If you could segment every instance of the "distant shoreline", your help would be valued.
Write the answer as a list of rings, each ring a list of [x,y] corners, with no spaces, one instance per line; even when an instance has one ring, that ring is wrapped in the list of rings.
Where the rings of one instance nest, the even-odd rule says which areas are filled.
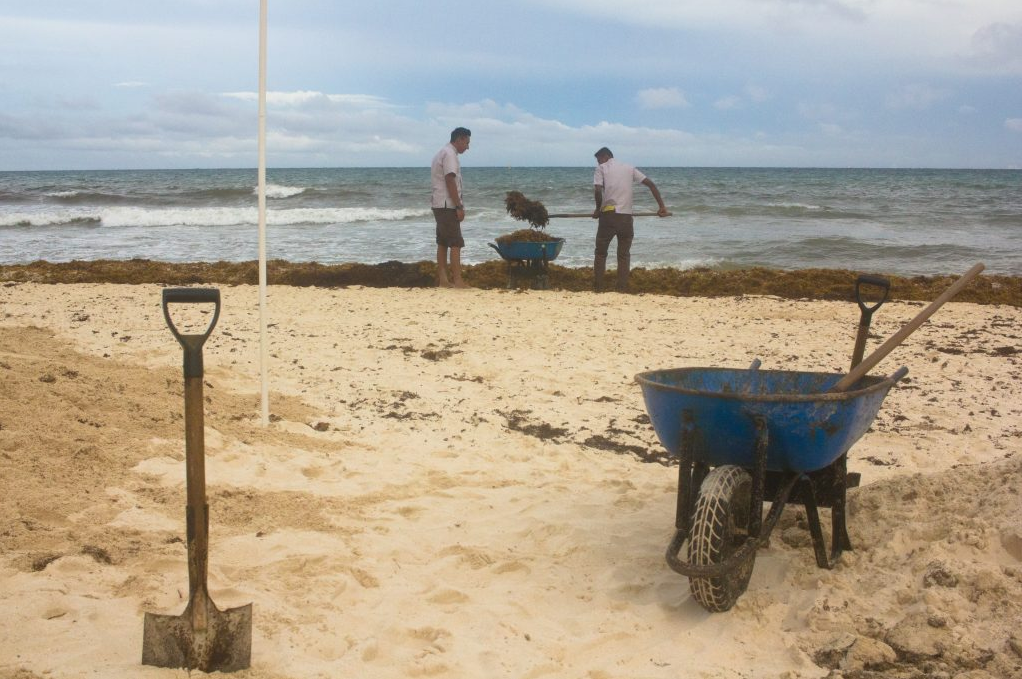
[[[854,282],[860,272],[836,269],[812,269],[782,270],[757,267],[736,270],[656,268],[633,268],[632,293],[698,297],[718,297],[748,295],[768,295],[791,299],[854,300]],[[257,261],[172,263],[143,259],[57,262],[38,261],[27,264],[0,265],[0,284],[9,285],[24,282],[51,284],[87,284],[96,283],[182,285],[258,285],[258,265]],[[390,261],[377,264],[350,263],[325,265],[313,262],[292,263],[280,259],[267,262],[267,278],[270,285],[329,287],[351,286],[417,288],[434,286],[435,264],[426,260],[409,263]],[[1022,306],[1022,276],[983,274],[954,299],[959,302]],[[947,288],[960,274],[931,276],[886,276],[891,282],[890,298],[911,301],[931,301]],[[508,263],[498,260],[465,266],[465,280],[474,287],[488,289],[507,289]],[[592,269],[587,267],[570,268],[553,264],[549,266],[549,290],[587,291],[592,289]]]

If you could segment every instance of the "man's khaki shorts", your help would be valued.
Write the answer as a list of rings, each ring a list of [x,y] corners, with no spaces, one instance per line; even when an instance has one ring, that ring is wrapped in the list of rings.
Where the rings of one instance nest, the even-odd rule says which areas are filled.
[[[436,220],[436,243],[441,246],[451,248],[460,248],[464,247],[464,240],[461,231],[460,223],[457,218],[456,210],[452,208],[433,208],[433,212]]]

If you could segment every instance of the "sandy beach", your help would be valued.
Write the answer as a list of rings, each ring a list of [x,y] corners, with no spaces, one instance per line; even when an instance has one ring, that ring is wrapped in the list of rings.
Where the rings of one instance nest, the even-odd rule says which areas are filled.
[[[648,421],[635,373],[682,366],[746,367],[758,357],[766,369],[846,372],[860,312],[854,303],[744,295],[713,298],[575,292],[270,286],[270,426],[259,423],[258,288],[222,286],[223,312],[204,350],[206,471],[211,518],[210,595],[220,607],[254,604],[252,667],[238,678],[575,677],[586,679],[816,677],[1022,677],[1022,308],[949,302],[875,370],[884,374],[907,365],[909,376],[892,390],[871,429],[849,452],[849,469],[862,474],[862,486],[850,491],[849,529],[853,547],[833,570],[817,569],[802,508],[790,506],[757,560],[748,590],[729,613],[708,614],[690,597],[688,581],[666,565],[663,554],[673,532],[677,476]],[[0,291],[0,679],[101,676],[110,679],[184,677],[187,672],[141,666],[143,612],[180,614],[187,598],[181,349],[163,322],[159,285],[5,283]],[[920,311],[924,302],[890,301],[874,317],[870,351]]]

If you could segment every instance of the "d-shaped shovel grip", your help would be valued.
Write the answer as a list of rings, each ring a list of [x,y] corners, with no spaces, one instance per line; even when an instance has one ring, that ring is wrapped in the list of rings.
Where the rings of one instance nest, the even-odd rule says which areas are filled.
[[[860,309],[864,315],[870,315],[880,307],[888,298],[890,287],[890,281],[884,277],[869,275],[860,275],[857,279],[855,287],[855,293],[857,302]],[[872,305],[868,305],[863,301],[862,290],[862,285],[868,285],[877,287],[882,289],[883,293],[879,300]]]
[[[221,302],[219,289],[211,288],[165,288],[162,292],[162,306],[165,320],[172,333],[184,349],[184,378],[203,377],[202,347],[216,325],[220,312]],[[215,305],[213,316],[205,332],[198,334],[183,334],[178,330],[170,316],[169,305],[174,303],[191,303],[195,304],[210,303]]]
[[[887,300],[890,288],[890,280],[879,276],[861,275],[856,279],[855,294],[857,303],[861,311],[859,325],[853,352],[850,369],[854,369],[863,358],[868,331],[873,313]],[[875,286],[883,291],[878,301],[868,306],[863,299],[863,286]]]

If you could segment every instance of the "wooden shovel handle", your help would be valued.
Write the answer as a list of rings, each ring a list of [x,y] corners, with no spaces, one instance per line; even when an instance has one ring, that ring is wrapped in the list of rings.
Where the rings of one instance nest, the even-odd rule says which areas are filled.
[[[923,323],[945,303],[955,296],[977,276],[986,267],[981,263],[977,263],[943,293],[883,344],[867,357],[831,388],[830,392],[841,392],[846,390],[864,376]]]
[[[593,212],[587,213],[564,213],[548,214],[549,218],[589,218],[593,217]],[[638,217],[659,216],[657,212],[637,212],[632,214],[633,217]]]

